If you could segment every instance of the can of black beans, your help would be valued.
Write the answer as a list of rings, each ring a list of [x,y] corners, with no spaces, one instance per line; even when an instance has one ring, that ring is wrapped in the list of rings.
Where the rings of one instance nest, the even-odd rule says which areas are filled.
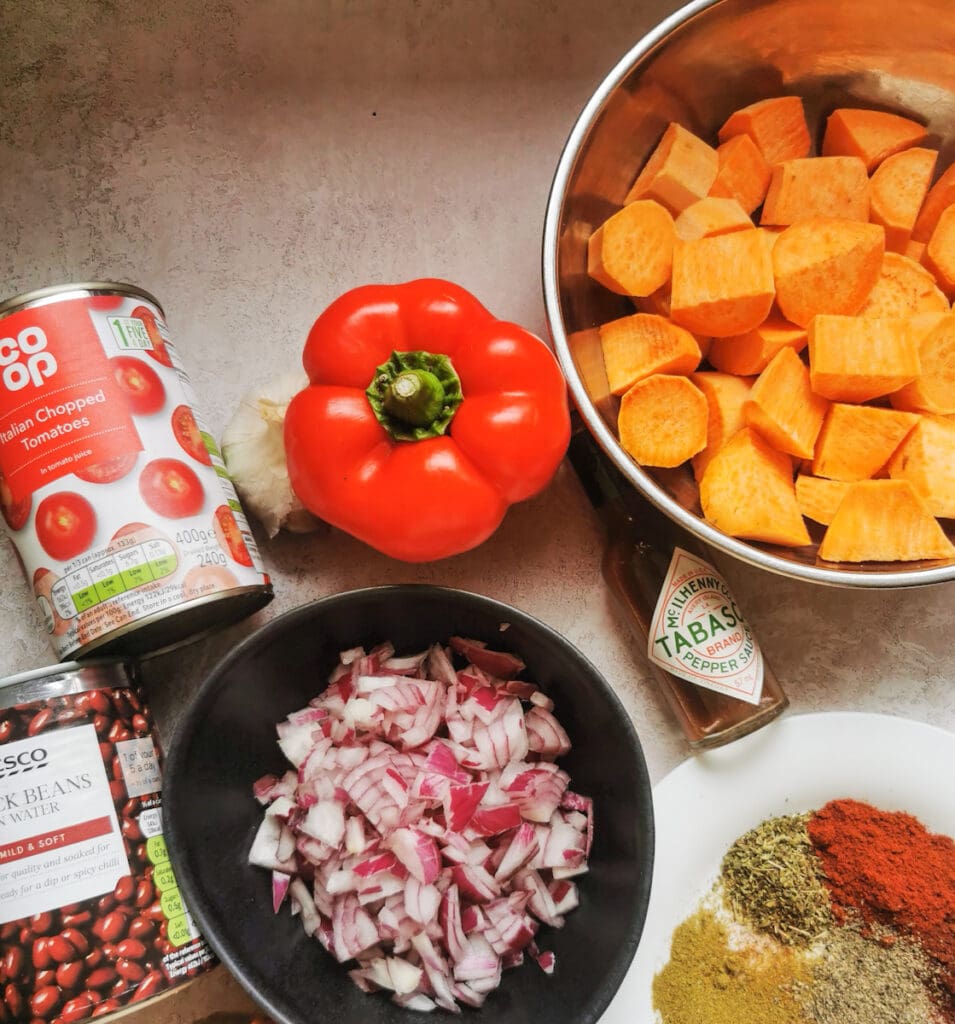
[[[0,680],[0,974],[3,984],[0,1020],[72,1022],[112,1015],[183,985],[217,963],[181,898],[164,839],[161,800],[161,750],[133,662],[106,660],[63,664]]]
[[[138,656],[170,647],[250,614],[270,601],[272,592],[247,521],[217,445],[205,423],[157,299],[128,283],[89,282],[44,288],[0,303],[0,509],[58,659],[91,655]]]

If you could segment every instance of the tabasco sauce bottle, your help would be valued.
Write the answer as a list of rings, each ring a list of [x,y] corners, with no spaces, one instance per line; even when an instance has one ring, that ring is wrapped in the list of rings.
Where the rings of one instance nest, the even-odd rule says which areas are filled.
[[[611,591],[627,612],[637,638],[645,643],[650,669],[694,750],[720,746],[762,727],[782,713],[789,703],[721,573],[716,570],[706,547],[645,501],[604,455],[587,430],[576,431],[568,455],[590,499],[603,518],[608,536],[601,569]]]

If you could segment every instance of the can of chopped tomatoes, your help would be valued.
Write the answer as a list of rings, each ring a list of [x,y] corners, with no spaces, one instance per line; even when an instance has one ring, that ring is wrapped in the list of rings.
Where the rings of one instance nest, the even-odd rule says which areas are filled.
[[[95,660],[61,665],[0,679],[0,1021],[71,1021],[120,1013],[186,984],[215,965],[214,955],[196,928],[179,892],[163,833],[160,747],[134,662]]]
[[[272,588],[218,447],[197,410],[194,393],[169,334],[159,302],[148,293],[128,284],[86,283],[52,287],[21,295],[0,305],[0,503],[7,528],[59,659],[98,654],[137,655],[165,649],[252,613],[272,599]]]

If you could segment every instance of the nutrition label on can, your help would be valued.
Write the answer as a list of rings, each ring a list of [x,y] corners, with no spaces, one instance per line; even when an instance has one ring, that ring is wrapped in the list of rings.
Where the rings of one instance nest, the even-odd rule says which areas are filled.
[[[155,540],[118,551],[113,556],[93,563],[72,573],[55,584],[52,589],[53,604],[58,614],[65,619],[118,595],[172,575],[176,570],[178,562],[174,548],[166,542]]]

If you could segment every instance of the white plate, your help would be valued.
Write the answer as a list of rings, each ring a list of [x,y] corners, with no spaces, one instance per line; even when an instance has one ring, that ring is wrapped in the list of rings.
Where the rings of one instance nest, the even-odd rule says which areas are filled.
[[[650,905],[643,936],[630,970],[599,1024],[649,1024],[658,1019],[652,1007],[652,979],[668,960],[672,932],[691,913],[716,879],[723,854],[737,837],[770,817],[816,809],[830,800],[849,797],[865,801],[885,810],[903,810],[916,816],[932,831],[955,836],[955,804],[950,787],[955,776],[955,735],[932,726],[884,715],[853,713],[826,713],[787,717],[723,749],[696,756],[681,764],[655,786],[656,849]]]

